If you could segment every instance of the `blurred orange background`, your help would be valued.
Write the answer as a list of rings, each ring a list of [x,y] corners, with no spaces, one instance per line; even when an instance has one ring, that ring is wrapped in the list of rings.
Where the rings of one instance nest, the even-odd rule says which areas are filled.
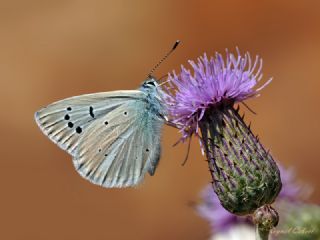
[[[45,137],[36,126],[33,116],[34,112],[51,102],[71,96],[95,92],[137,88],[149,71],[170,48],[177,38],[183,43],[154,73],[159,77],[174,69],[178,71],[181,64],[187,65],[187,59],[194,59],[205,52],[211,55],[215,51],[224,52],[225,47],[233,51],[237,45],[243,51],[249,51],[253,55],[258,54],[264,58],[264,78],[274,77],[273,83],[262,91],[262,97],[246,101],[258,114],[254,115],[245,109],[247,122],[252,121],[253,130],[278,161],[287,166],[295,167],[299,178],[313,185],[315,191],[310,201],[319,203],[320,195],[319,153],[320,119],[320,1],[314,1],[146,1],[104,1],[100,0],[86,1],[30,1],[1,1],[0,23],[1,135],[2,154],[1,158],[0,239],[16,239],[78,239],[207,239],[209,235],[209,225],[199,217],[191,205],[199,200],[199,193],[210,180],[207,165],[202,156],[197,141],[193,140],[189,159],[185,167],[181,166],[187,149],[186,145],[171,146],[180,136],[175,129],[166,127],[163,134],[163,152],[160,164],[154,177],[147,177],[141,187],[128,189],[104,189],[91,184],[80,177],[74,169],[70,156],[61,150]]]

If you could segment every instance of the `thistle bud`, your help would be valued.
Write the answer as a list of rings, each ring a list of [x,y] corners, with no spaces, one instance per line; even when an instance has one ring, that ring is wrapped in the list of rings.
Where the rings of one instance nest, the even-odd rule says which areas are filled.
[[[281,182],[279,170],[271,155],[264,148],[248,127],[240,116],[237,110],[230,105],[221,104],[208,110],[202,119],[199,123],[203,145],[208,161],[210,170],[213,180],[213,187],[220,200],[222,205],[229,211],[235,214],[240,215],[250,214],[263,205],[273,203],[281,189]]]

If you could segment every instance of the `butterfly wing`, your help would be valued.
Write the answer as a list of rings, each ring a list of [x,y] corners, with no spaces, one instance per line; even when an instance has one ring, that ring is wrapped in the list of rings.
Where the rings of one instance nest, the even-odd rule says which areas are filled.
[[[137,185],[143,178],[146,172],[148,172],[153,175],[160,157],[160,132],[163,124],[163,120],[147,109],[145,101],[141,100],[140,101],[128,102],[113,110],[106,115],[98,119],[85,130],[84,134],[80,140],[76,155],[73,160],[77,171],[85,178],[95,184],[105,187],[125,187]]]
[[[69,154],[74,155],[76,150],[79,139],[83,134],[86,128],[92,124],[96,120],[122,105],[129,102],[135,101],[142,98],[144,95],[140,90],[131,90],[129,91],[117,91],[88,94],[69,98],[55,102],[35,113],[35,119],[40,128],[43,132],[47,136],[62,149],[67,151]]]

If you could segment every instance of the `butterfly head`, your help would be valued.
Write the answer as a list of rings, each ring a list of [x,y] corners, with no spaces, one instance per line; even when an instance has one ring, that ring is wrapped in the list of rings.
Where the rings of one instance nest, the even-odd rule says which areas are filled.
[[[150,76],[142,83],[141,88],[142,90],[147,91],[151,91],[157,89],[157,88],[159,85],[156,78],[152,76]]]

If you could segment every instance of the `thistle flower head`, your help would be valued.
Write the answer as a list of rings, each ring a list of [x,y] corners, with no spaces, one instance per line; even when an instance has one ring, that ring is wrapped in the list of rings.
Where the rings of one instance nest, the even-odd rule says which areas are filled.
[[[270,206],[279,194],[282,185],[279,170],[271,155],[263,146],[239,114],[239,109],[233,108],[235,103],[257,95],[258,93],[270,80],[256,90],[255,86],[262,77],[261,71],[262,61],[258,56],[253,63],[248,52],[242,57],[239,52],[237,56],[227,52],[226,60],[218,53],[209,59],[206,55],[199,58],[197,63],[189,61],[193,69],[193,73],[183,67],[180,74],[169,75],[169,86],[164,97],[166,103],[173,122],[183,131],[183,139],[195,134],[199,137],[202,148],[206,155],[212,179],[213,188],[224,208],[234,214],[239,215],[258,214],[257,221],[263,221],[256,226],[263,226],[264,232],[268,232],[267,228],[277,225],[275,212]]]
[[[257,56],[253,61],[249,53],[242,56],[237,48],[237,55],[230,53],[226,49],[226,61],[221,54],[216,53],[214,57],[208,58],[206,54],[198,58],[197,63],[190,60],[189,63],[193,69],[193,74],[182,65],[181,72],[178,76],[175,72],[169,75],[168,79],[170,86],[166,89],[170,91],[174,89],[175,93],[166,95],[166,101],[169,107],[169,112],[172,116],[172,122],[181,128],[184,138],[186,138],[194,133],[198,134],[198,123],[203,117],[206,110],[214,105],[221,103],[231,103],[240,102],[251,97],[258,95],[259,91],[271,81],[271,78],[262,86],[256,89],[255,87],[262,77],[261,68],[262,70],[262,59]]]

